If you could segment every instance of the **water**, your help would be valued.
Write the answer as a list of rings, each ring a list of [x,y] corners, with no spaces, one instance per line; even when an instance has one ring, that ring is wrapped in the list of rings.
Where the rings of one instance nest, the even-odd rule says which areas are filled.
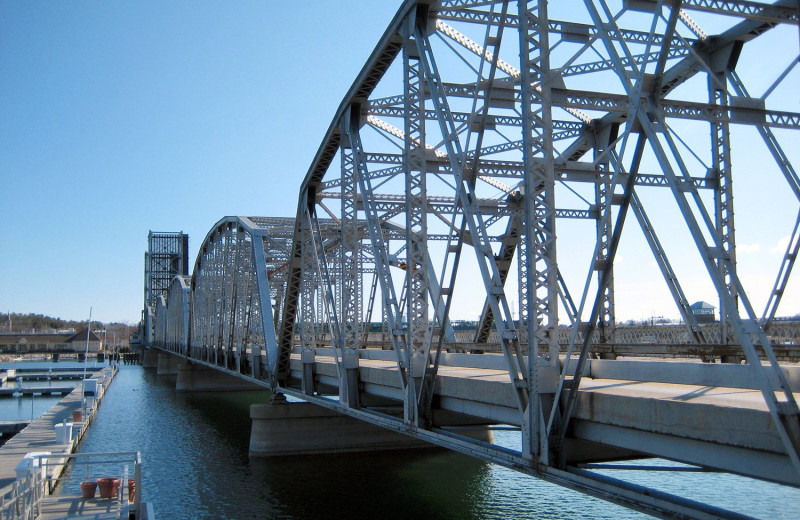
[[[21,397],[6,397],[0,398],[0,420],[5,421],[15,421],[22,422],[31,421],[39,417],[62,399],[62,396],[47,396]]]
[[[31,421],[39,417],[61,400],[61,396],[22,396],[18,397],[0,397],[0,420],[7,421]],[[77,362],[63,362],[55,363],[47,361],[35,361],[30,362],[0,363],[0,371],[11,368],[22,369],[34,369],[46,372],[49,367],[67,368],[82,370],[85,364]],[[54,387],[76,386],[80,384],[80,380],[48,381],[25,381],[23,376],[23,387]],[[10,380],[1,388],[14,388],[16,383]],[[92,369],[98,369],[97,365],[90,363],[87,370],[92,374]]]
[[[268,401],[268,392],[200,393],[175,393],[173,377],[157,377],[154,371],[124,364],[111,386],[79,451],[140,451],[143,457],[143,497],[154,504],[158,519],[356,519],[365,518],[398,519],[514,519],[561,520],[581,518],[629,520],[649,517],[521,474],[453,453],[436,451],[357,454],[248,460],[250,424],[249,404]],[[800,504],[800,490],[724,475],[665,472],[605,471],[612,476],[632,479],[636,482],[762,518],[795,518]],[[498,440],[512,442],[513,433],[498,432]],[[652,464],[666,461],[646,461]]]

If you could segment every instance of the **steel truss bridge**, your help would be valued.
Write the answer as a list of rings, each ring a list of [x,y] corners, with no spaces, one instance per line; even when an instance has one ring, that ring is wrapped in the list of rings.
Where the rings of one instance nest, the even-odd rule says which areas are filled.
[[[800,373],[778,363],[797,356],[798,324],[775,321],[800,245],[800,180],[791,159],[797,145],[798,3],[790,0],[768,4],[746,0],[511,2],[480,0],[405,0],[338,108],[301,185],[294,218],[228,217],[218,221],[203,241],[191,276],[176,276],[151,310],[151,345],[259,383],[281,393],[658,516],[673,518],[740,518],[734,513],[597,474],[591,463],[642,456],[662,457],[712,471],[725,471],[794,486],[800,485],[800,413],[797,403]],[[782,261],[769,276],[767,307],[756,309],[737,271],[734,213],[734,158],[745,157],[758,167],[766,192],[788,194],[791,210],[768,224],[790,236]],[[630,235],[643,237],[638,254],[656,265],[683,321],[673,338],[617,326],[615,280],[625,275],[617,254],[621,243]],[[697,270],[713,288],[721,317],[715,325],[700,325],[692,310],[674,260],[695,257]],[[471,428],[501,425],[519,430],[516,450],[473,439],[463,433]],[[612,359],[646,352],[692,356],[693,362]],[[452,316],[480,317],[475,329],[465,334]],[[668,247],[676,232],[681,238],[677,251]],[[756,77],[759,96],[745,83]],[[790,90],[792,106],[777,94]],[[757,193],[736,193],[739,202]],[[587,269],[570,269],[578,258]]]

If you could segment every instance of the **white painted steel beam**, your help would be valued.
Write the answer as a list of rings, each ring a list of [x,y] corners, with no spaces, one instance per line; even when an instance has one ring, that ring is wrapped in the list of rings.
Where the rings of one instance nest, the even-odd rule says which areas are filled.
[[[765,313],[758,318],[738,273],[732,186],[749,173],[736,168],[734,143],[742,131],[762,137],[750,152],[800,200],[800,182],[792,163],[795,151],[786,146],[800,128],[800,115],[777,94],[796,78],[791,66],[763,82],[770,86],[761,98],[751,95],[744,84],[764,69],[746,51],[798,24],[795,0],[766,3],[746,0],[665,2],[652,0],[561,2],[469,0],[405,0],[337,109],[300,186],[296,218],[226,217],[212,228],[200,249],[188,293],[178,290],[156,310],[154,342],[193,360],[367,421],[669,519],[737,516],[605,478],[568,466],[580,453],[575,442],[590,442],[800,486],[800,416],[795,397],[797,375],[778,364],[778,343],[797,341],[797,334],[774,319],[798,254],[798,218],[769,224],[785,227],[790,237]],[[651,254],[686,325],[653,330],[618,325],[620,271],[615,252],[631,226],[624,227],[631,209],[647,242],[640,264]],[[688,305],[696,293],[673,263],[690,246],[701,255],[694,268],[708,280],[720,302],[722,324],[700,325]],[[446,417],[518,425],[523,449],[512,452],[446,432]],[[705,360],[747,358],[747,365],[605,364],[595,358],[636,351],[667,352],[675,345]],[[734,406],[710,389],[708,400],[658,395],[658,388],[690,392],[705,384],[748,397]],[[481,319],[480,333],[454,331],[452,315]],[[663,222],[682,230],[689,241],[676,253]],[[790,45],[774,45],[775,59],[797,60],[796,40]],[[457,350],[474,351],[495,348],[501,356],[454,354]],[[625,392],[598,388],[604,377]],[[190,303],[192,320],[187,339],[185,316]],[[757,424],[732,432],[733,425]]]

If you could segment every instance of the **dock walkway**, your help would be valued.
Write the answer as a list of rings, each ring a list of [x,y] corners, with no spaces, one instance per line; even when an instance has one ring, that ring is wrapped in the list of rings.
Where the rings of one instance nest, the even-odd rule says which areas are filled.
[[[64,520],[81,519],[104,520],[120,520],[120,504],[114,499],[84,499],[74,496],[59,495],[45,497],[41,503],[41,512],[37,520]]]
[[[50,452],[52,456],[48,458],[48,477],[55,479],[60,477],[65,468],[66,456],[72,453],[86,432],[97,410],[106,389],[116,373],[116,368],[108,367],[92,373],[91,378],[99,380],[97,395],[86,398],[86,408],[84,416],[83,403],[83,386],[79,385],[58,403],[0,447],[0,498],[10,492],[16,479],[16,468],[25,456],[30,453]],[[42,502],[42,519],[83,518],[92,518],[101,519],[119,517],[102,516],[103,510],[108,509],[111,500],[83,500],[78,496],[47,496]],[[70,442],[61,445],[57,440],[55,426],[64,423],[73,423],[73,432]],[[83,421],[73,421],[73,412],[81,412]],[[119,516],[119,504],[115,510]]]

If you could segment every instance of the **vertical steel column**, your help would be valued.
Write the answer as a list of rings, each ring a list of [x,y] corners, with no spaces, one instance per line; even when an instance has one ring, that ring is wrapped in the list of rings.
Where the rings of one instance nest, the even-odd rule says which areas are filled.
[[[217,229],[217,237],[212,246],[213,250],[213,255],[211,263],[212,272],[211,285],[210,289],[214,304],[214,311],[212,315],[213,325],[213,334],[211,346],[214,350],[213,364],[219,365],[222,361],[221,358],[222,336],[223,333],[221,319],[225,312],[225,294],[222,292],[224,285],[222,265],[224,261],[224,237]]]
[[[550,462],[550,447],[545,421],[554,405],[554,395],[557,389],[559,354],[558,333],[558,290],[556,252],[552,108],[550,94],[552,73],[550,69],[547,1],[519,2],[522,110],[523,116],[524,209],[523,230],[521,240],[520,263],[525,263],[520,273],[525,275],[526,294],[520,294],[527,304],[528,316],[519,316],[527,321],[528,341],[528,404],[524,418],[523,451],[526,456],[546,464]],[[540,356],[540,345],[546,346],[548,352]],[[541,149],[542,161],[536,161],[534,157]]]
[[[300,325],[302,374],[302,391],[308,395],[314,395],[314,368],[316,343],[315,308],[316,268],[315,241],[311,227],[311,219],[306,205],[302,214],[303,220],[300,224],[302,245],[302,261]]]
[[[715,225],[719,244],[730,265],[735,269],[736,263],[732,180],[730,146],[730,130],[728,121],[711,121],[711,142],[712,170],[708,175],[716,180],[717,185],[714,191]],[[727,62],[724,69],[708,74],[709,102],[726,111],[728,104],[728,95],[725,89]],[[727,305],[724,298],[719,299],[720,310],[721,343],[726,344],[737,339],[730,336]],[[733,305],[738,308],[738,295],[730,273],[726,272],[723,261],[717,261],[726,286],[726,290],[731,296]]]
[[[228,337],[227,341],[228,347],[228,351],[232,359],[228,368],[234,368],[238,373],[241,368],[241,351],[242,347],[240,340],[242,336],[240,332],[241,328],[242,314],[239,312],[241,304],[240,294],[242,267],[242,254],[243,250],[242,246],[244,233],[240,227],[231,225],[230,235],[231,237],[231,247],[233,250],[233,256],[230,264],[226,265],[226,269],[231,273],[229,283],[231,287],[230,296],[230,311]]]
[[[389,268],[390,264],[388,251],[382,232],[380,219],[375,208],[371,183],[367,172],[364,154],[360,140],[358,120],[357,116],[360,112],[360,106],[353,106],[341,122],[345,133],[345,138],[349,141],[355,175],[361,191],[367,230],[375,264],[376,274],[379,280],[383,302],[382,309],[387,323],[392,345],[397,357],[399,378],[405,394],[409,396],[408,387],[410,355],[402,329],[400,307]],[[405,407],[405,421],[415,425],[417,420],[416,400],[412,399],[410,404],[406,398]],[[409,406],[414,413],[409,414]],[[355,118],[350,114],[356,114]]]
[[[344,373],[340,381],[340,399],[352,408],[358,408],[358,367],[359,327],[361,319],[361,272],[356,199],[358,192],[357,185],[358,181],[351,143],[345,125],[340,143],[342,181],[341,186],[341,242],[339,288],[339,317],[341,321],[342,339],[341,350]],[[359,118],[358,114],[348,113],[345,118],[349,124],[349,117]]]
[[[529,340],[529,333],[528,326],[530,314],[529,287],[530,278],[529,275],[529,264],[528,260],[530,247],[528,235],[526,233],[525,220],[525,207],[528,197],[525,197],[522,208],[513,210],[517,213],[510,218],[519,218],[520,230],[517,236],[517,243],[516,248],[518,252],[517,272],[518,282],[518,293],[519,329],[518,331],[520,342],[526,344],[529,348],[530,354],[532,344]],[[527,183],[523,188],[523,196],[527,188]],[[534,240],[532,234],[530,240]]]
[[[181,291],[182,295],[181,304],[181,310],[183,341],[181,348],[181,353],[187,356],[190,354],[190,347],[191,343],[190,334],[190,326],[192,303],[191,298],[192,292],[187,288],[187,289]]]
[[[485,290],[494,317],[501,348],[503,352],[509,376],[512,383],[520,412],[526,410],[528,399],[527,364],[521,350],[515,325],[502,284],[500,273],[487,230],[486,224],[479,209],[474,176],[465,171],[463,150],[444,86],[436,64],[430,43],[421,26],[417,25],[414,29],[414,40],[418,47],[422,67],[443,139],[450,165],[455,176],[457,209],[463,213],[464,225],[457,226],[460,242],[464,237],[464,233],[468,232],[475,252]],[[450,268],[454,270],[458,262],[453,259]],[[442,291],[450,291],[449,286]]]
[[[425,143],[425,80],[420,64],[420,55],[413,38],[413,28],[408,28],[405,32],[403,47],[405,132],[404,147],[407,266],[406,271],[406,297],[407,341],[411,357],[407,401],[418,399],[422,386],[421,381],[428,366],[430,349],[428,299],[429,294],[427,251],[427,205]],[[423,15],[411,15],[405,23],[409,24],[424,23]]]
[[[603,292],[602,310],[599,317],[598,328],[601,343],[613,343],[615,324],[613,265],[608,265],[609,259],[609,243],[611,239],[612,227],[612,215],[610,211],[603,211],[610,199],[612,204],[614,195],[610,181],[607,149],[613,138],[614,125],[607,125],[594,134],[595,141],[594,152],[600,174],[604,174],[601,181],[595,184],[595,203],[598,210],[598,215],[596,225],[596,233],[598,246],[594,268],[597,273],[598,284],[604,270],[608,269],[606,276],[606,286]]]
[[[318,340],[320,339],[319,335],[323,335],[327,332],[324,324],[326,315],[325,310],[325,302],[324,291],[320,290],[317,291],[316,306],[316,315],[319,320],[315,325],[315,331],[318,336]]]
[[[229,223],[224,231],[225,255],[225,260],[221,267],[222,271],[223,287],[223,293],[225,301],[227,305],[225,314],[220,318],[225,326],[222,330],[222,343],[225,347],[224,354],[225,360],[224,367],[230,369],[235,362],[233,355],[233,328],[235,325],[235,316],[236,300],[235,291],[236,273],[235,268],[237,256],[236,237],[235,233],[232,229]]]
[[[371,331],[371,326],[378,284],[379,281],[377,275],[373,274],[372,281],[370,285],[369,295],[367,301],[367,308],[365,313],[363,322],[364,322],[363,338],[365,342],[369,340],[369,336]]]

